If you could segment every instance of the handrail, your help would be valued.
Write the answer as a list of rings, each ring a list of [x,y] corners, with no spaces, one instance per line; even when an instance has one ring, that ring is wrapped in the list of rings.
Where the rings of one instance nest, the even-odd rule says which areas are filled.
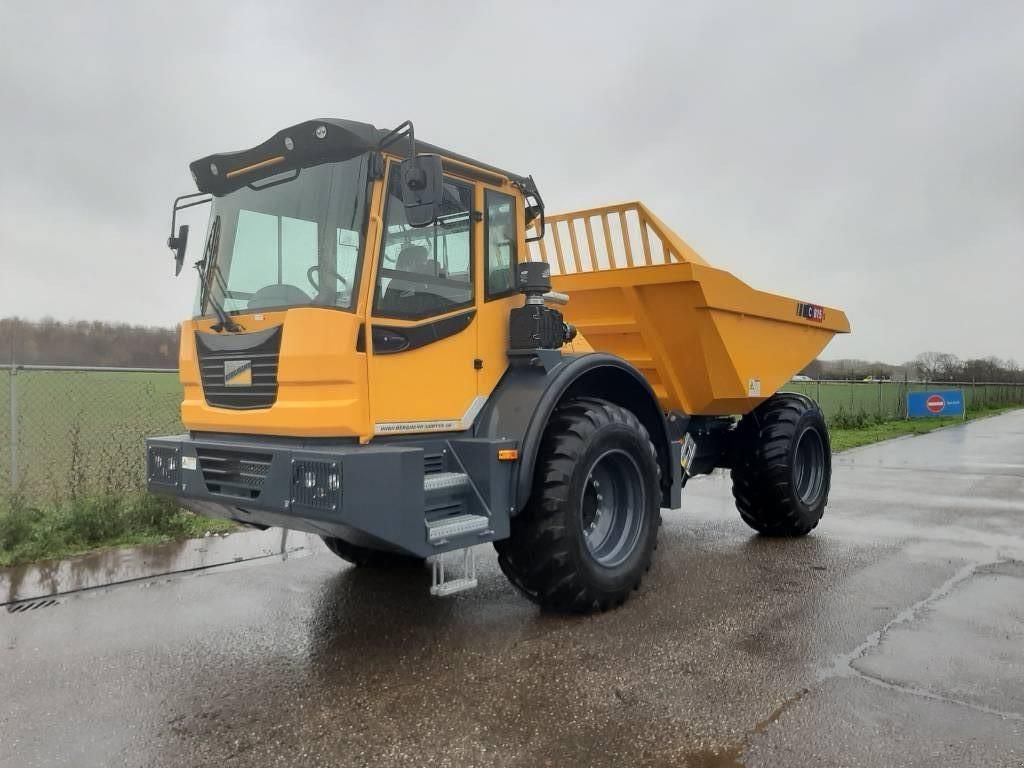
[[[689,262],[705,265],[705,261],[684,241],[670,229],[640,201],[633,201],[546,216],[548,236],[529,245],[530,261],[543,261],[550,264],[553,274],[566,274],[661,264]],[[535,221],[528,229],[528,233],[538,234],[538,225]],[[554,249],[546,247],[550,242]]]

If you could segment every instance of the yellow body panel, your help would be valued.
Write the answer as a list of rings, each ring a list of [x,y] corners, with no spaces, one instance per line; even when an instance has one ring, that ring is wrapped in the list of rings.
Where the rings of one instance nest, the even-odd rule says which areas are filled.
[[[484,210],[484,190],[495,189],[515,197],[519,261],[544,259],[552,265],[554,288],[571,296],[562,311],[581,333],[563,351],[575,353],[606,351],[628,360],[647,377],[663,407],[693,414],[735,414],[750,411],[819,354],[834,334],[850,331],[844,313],[827,307],[821,320],[804,319],[798,301],[754,290],[730,274],[713,268],[640,203],[627,203],[549,217],[546,238],[527,246],[523,205],[522,193],[508,181],[473,179],[471,174],[462,180],[474,186],[474,210]],[[194,340],[195,332],[209,332],[216,320],[208,318],[183,323],[179,371],[184,390],[181,417],[189,430],[308,437],[356,437],[365,443],[378,434],[426,432],[467,428],[508,367],[508,312],[523,302],[518,293],[487,302],[484,291],[485,241],[482,222],[475,222],[473,238],[474,304],[448,314],[475,310],[472,322],[463,331],[414,349],[391,354],[373,354],[370,325],[408,327],[437,321],[443,314],[411,322],[372,315],[371,306],[378,274],[386,182],[379,180],[372,185],[363,261],[354,312],[312,307],[240,315],[235,319],[250,333],[283,324],[276,403],[266,409],[238,410],[208,406],[203,396]],[[224,371],[236,386],[251,382],[251,370]],[[461,168],[448,166],[447,174],[461,176]]]
[[[371,358],[370,369],[373,409],[373,434],[384,434],[441,431],[449,431],[466,428],[462,421],[472,416],[477,395],[477,373],[473,364],[477,350],[477,327],[475,319],[467,328],[453,335],[418,348],[394,354],[376,354]],[[374,321],[398,328],[413,327],[424,322],[402,322],[389,317]],[[457,312],[430,318],[427,322],[433,322],[440,318],[463,313],[464,309]]]
[[[554,289],[570,296],[569,304],[562,308],[567,320],[578,328],[585,344],[628,360],[648,379],[663,408],[692,414],[723,415],[747,413],[774,393],[820,353],[835,334],[850,332],[848,320],[840,309],[813,306],[823,312],[820,319],[806,319],[799,311],[804,302],[755,290],[731,274],[712,267],[640,203],[628,203],[548,217],[549,234],[532,252],[533,259],[546,260],[552,265]]]
[[[284,325],[278,367],[278,394],[275,404],[267,409],[237,410],[209,406],[203,397],[194,339],[195,331],[209,332],[216,320],[208,319],[188,321],[182,324],[179,364],[179,375],[185,392],[180,415],[189,430],[291,436],[362,436],[370,434],[366,355],[355,350],[361,319],[352,313],[324,308],[295,308],[283,311],[239,315],[235,319],[248,331],[256,331],[280,325]]]

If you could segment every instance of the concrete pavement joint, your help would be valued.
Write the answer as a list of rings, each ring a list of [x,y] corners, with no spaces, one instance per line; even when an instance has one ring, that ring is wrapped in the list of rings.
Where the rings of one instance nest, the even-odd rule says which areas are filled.
[[[856,668],[853,664],[871,651],[879,647],[884,636],[894,627],[912,621],[925,609],[933,603],[946,597],[959,585],[976,574],[979,569],[1009,563],[1012,559],[997,559],[970,564],[962,568],[926,597],[903,610],[878,630],[870,635],[850,653],[837,657],[831,667],[821,671],[818,677],[819,682],[838,677],[855,677],[887,689],[903,692],[914,696],[964,707],[986,714],[994,715],[1009,720],[1024,722],[1024,715],[1012,712],[1007,712],[952,698],[871,675]]]
[[[879,677],[873,676],[851,667],[854,676],[877,686],[887,689],[905,693],[926,699],[963,707],[982,713],[997,716],[1005,720],[1024,722],[1024,715],[1013,712],[1008,712],[948,697],[915,687],[889,681]]]

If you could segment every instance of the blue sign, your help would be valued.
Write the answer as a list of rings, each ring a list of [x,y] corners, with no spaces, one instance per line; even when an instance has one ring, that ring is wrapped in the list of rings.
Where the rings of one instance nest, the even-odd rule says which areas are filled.
[[[958,416],[963,417],[965,413],[963,394],[961,390],[940,390],[934,391],[909,392],[907,396],[907,418],[938,416]]]

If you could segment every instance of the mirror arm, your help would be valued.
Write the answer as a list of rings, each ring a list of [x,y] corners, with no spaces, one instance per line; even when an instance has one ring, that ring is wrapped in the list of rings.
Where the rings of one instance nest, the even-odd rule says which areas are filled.
[[[539,226],[539,234],[524,239],[526,243],[541,241],[546,233],[545,206],[543,200],[535,183],[531,174],[528,178],[528,184],[521,185],[520,188],[524,196],[524,204],[526,197],[532,196],[536,201],[536,206],[539,212],[540,223]]]
[[[192,193],[177,197],[172,206],[172,215],[170,233],[167,241],[167,245],[175,256],[175,276],[179,275],[181,271],[188,240],[189,225],[182,225],[176,234],[175,228],[177,211],[203,204],[208,203],[214,198],[206,193]]]
[[[207,193],[198,192],[179,196],[174,200],[172,208],[172,215],[169,238],[175,238],[175,233],[176,215],[178,211],[210,202],[213,197]],[[192,202],[181,204],[183,200],[192,200]],[[200,197],[205,198],[201,200],[194,200]]]
[[[406,135],[409,137],[410,149],[409,157],[416,157],[416,146],[414,134],[414,127],[411,120],[406,120],[383,137],[378,144],[378,149],[382,150]]]

